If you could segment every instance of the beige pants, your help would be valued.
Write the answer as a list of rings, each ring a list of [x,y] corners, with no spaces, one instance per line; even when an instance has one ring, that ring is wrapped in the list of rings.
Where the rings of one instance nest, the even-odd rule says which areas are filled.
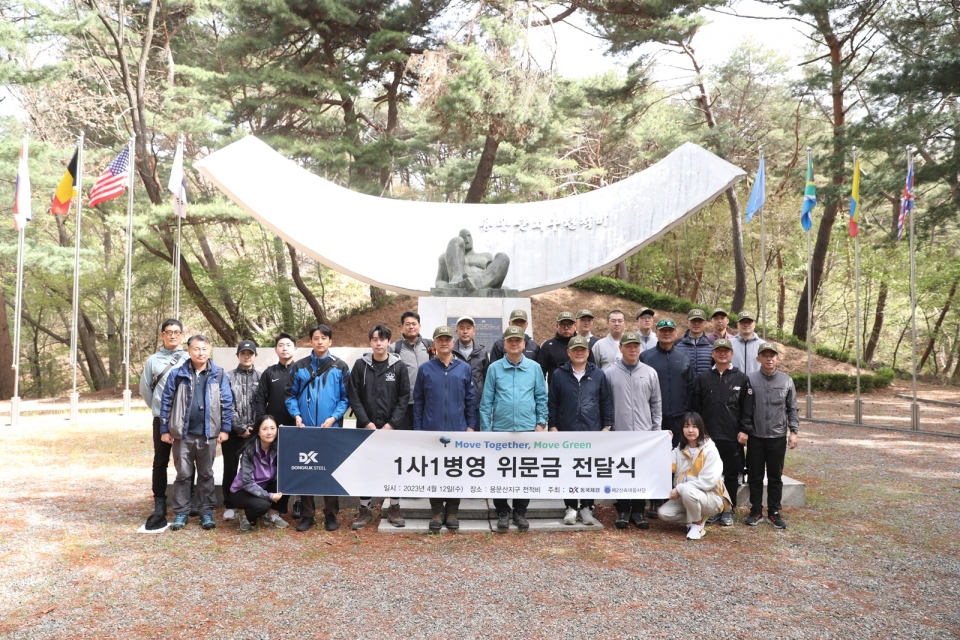
[[[722,507],[722,498],[714,493],[707,493],[695,487],[690,483],[682,483],[676,487],[680,496],[680,500],[668,500],[658,510],[659,518],[668,522],[683,522],[688,523],[699,522],[719,512]]]

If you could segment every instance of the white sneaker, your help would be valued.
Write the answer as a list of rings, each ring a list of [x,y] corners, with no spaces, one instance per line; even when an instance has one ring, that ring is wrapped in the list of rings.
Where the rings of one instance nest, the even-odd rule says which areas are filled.
[[[584,525],[592,526],[600,523],[593,517],[592,509],[588,507],[583,507],[580,511],[580,517]]]
[[[577,511],[571,507],[567,507],[563,521],[564,525],[575,525],[577,520]]]
[[[264,516],[264,522],[269,524],[275,527],[280,529],[284,529],[288,527],[288,523],[282,519],[278,513],[275,513],[271,515]]]
[[[231,520],[235,519],[235,513],[234,509],[226,509],[223,514],[222,519],[225,520]]]
[[[703,524],[696,524],[694,523],[689,525],[689,529],[686,538],[689,540],[699,540],[703,538],[706,534],[706,530]]]

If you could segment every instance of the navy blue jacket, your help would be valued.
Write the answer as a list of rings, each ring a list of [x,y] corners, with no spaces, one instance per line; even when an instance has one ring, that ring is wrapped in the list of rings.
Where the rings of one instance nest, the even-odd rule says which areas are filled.
[[[571,363],[567,362],[560,365],[551,377],[548,396],[548,423],[550,428],[556,428],[560,431],[598,431],[605,427],[612,427],[614,416],[612,392],[604,372],[591,362],[587,362],[583,377],[578,381],[573,372]]]
[[[658,345],[641,353],[640,361],[655,369],[658,375],[662,400],[662,416],[667,417],[681,416],[690,409],[690,403],[695,381],[693,374],[693,368],[689,357],[675,346],[668,352]]]
[[[713,344],[705,334],[698,339],[691,338],[688,330],[684,337],[677,341],[674,348],[686,353],[690,359],[693,370],[694,380],[702,373],[710,370],[713,366],[712,352]]]
[[[419,367],[414,388],[414,430],[449,431],[465,431],[469,428],[477,429],[477,410],[476,393],[471,366],[463,360],[454,357],[446,368],[439,358],[431,359]]]

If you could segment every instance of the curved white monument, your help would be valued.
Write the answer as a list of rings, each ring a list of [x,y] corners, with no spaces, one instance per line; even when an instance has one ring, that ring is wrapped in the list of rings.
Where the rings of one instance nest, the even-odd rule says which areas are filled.
[[[637,251],[693,214],[745,176],[745,172],[693,143],[686,143],[657,164],[616,184],[587,193],[553,200],[511,204],[458,204],[400,200],[364,195],[336,185],[300,167],[254,137],[246,137],[194,164],[201,174],[264,225],[303,252],[331,268],[378,287],[411,295],[426,295],[435,284],[439,256],[462,228],[472,231],[477,251],[507,253],[511,262],[503,287],[517,290],[522,297],[560,288],[609,267]],[[369,250],[373,239],[393,244],[395,251]]]

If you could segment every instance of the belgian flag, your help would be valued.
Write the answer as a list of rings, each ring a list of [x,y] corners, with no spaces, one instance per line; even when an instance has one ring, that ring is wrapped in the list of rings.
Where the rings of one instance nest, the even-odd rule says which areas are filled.
[[[65,215],[69,214],[72,199],[78,195],[76,180],[78,159],[78,150],[77,149],[68,165],[64,175],[53,197],[51,208],[51,213],[55,215]]]

